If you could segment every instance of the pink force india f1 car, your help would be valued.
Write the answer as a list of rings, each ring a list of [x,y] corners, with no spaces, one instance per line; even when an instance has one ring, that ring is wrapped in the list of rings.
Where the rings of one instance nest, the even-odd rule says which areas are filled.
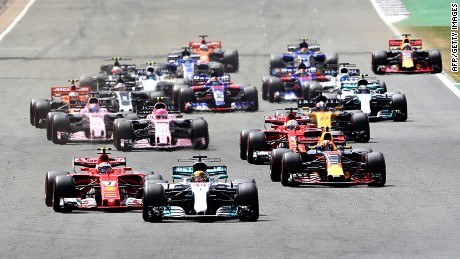
[[[99,99],[95,97],[90,97],[86,105],[83,109],[74,109],[73,112],[66,113],[62,112],[51,112],[47,114],[46,127],[47,138],[56,144],[65,144],[69,142],[103,141],[109,141],[112,139],[113,123],[116,118],[120,118],[137,119],[137,115],[132,113],[110,113],[105,106],[104,101],[111,101],[107,99]]]
[[[207,149],[209,142],[208,123],[202,118],[181,118],[181,115],[175,115],[168,112],[166,103],[159,102],[154,105],[151,114],[147,115],[145,119],[135,120],[130,120],[125,118],[117,119],[114,123],[113,142],[118,151],[130,151],[133,149],[164,148],[171,148],[192,147],[195,149]]]

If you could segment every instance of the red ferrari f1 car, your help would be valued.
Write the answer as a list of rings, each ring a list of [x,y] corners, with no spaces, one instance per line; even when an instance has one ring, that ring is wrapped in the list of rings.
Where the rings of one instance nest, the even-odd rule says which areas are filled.
[[[55,212],[70,212],[75,209],[142,209],[143,183],[149,179],[162,179],[160,175],[153,174],[153,172],[141,171],[131,171],[131,167],[126,167],[126,157],[110,157],[107,151],[111,148],[102,148],[99,157],[76,157],[73,159],[74,173],[62,171],[49,171],[46,176],[45,187],[45,205],[53,208]],[[82,166],[80,169],[82,173],[75,172],[75,166]]]

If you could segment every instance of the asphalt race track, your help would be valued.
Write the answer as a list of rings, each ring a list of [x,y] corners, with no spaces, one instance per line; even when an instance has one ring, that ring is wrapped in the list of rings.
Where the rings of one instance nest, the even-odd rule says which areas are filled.
[[[303,37],[317,39],[326,53],[339,52],[341,61],[355,63],[370,74],[371,51],[385,48],[392,32],[380,19],[368,0],[341,1],[331,0],[303,1],[221,1],[73,0],[38,0],[19,23],[0,43],[0,79],[2,111],[0,129],[0,155],[2,162],[0,173],[0,258],[153,258],[157,257],[242,258],[332,258],[412,258],[455,257],[459,255],[460,225],[458,152],[460,141],[460,101],[433,75],[408,75],[382,76],[390,91],[401,91],[408,97],[409,119],[405,123],[383,122],[371,124],[371,143],[356,146],[370,147],[385,154],[387,166],[387,185],[383,188],[354,187],[350,188],[287,188],[269,180],[268,165],[250,165],[238,157],[238,139],[241,128],[263,128],[263,115],[271,113],[271,109],[289,107],[290,104],[270,104],[260,99],[260,111],[253,113],[202,114],[209,122],[211,143],[208,151],[201,153],[213,157],[221,157],[229,169],[229,178],[255,178],[258,184],[261,216],[257,222],[248,223],[235,220],[206,223],[190,221],[170,221],[159,224],[144,223],[140,212],[113,213],[77,211],[71,214],[59,214],[44,205],[44,178],[48,170],[71,170],[71,160],[74,156],[93,155],[101,145],[81,144],[56,145],[46,140],[45,131],[33,128],[28,121],[29,99],[49,96],[51,86],[66,85],[68,79],[96,73],[104,60],[115,55],[131,59],[138,64],[153,60],[164,61],[169,49],[181,47],[205,32],[211,39],[222,40],[224,49],[237,49],[240,54],[240,72],[232,78],[236,83],[257,85],[260,95],[261,79],[267,72],[270,54],[283,52],[290,41]],[[112,152],[128,158],[128,165],[136,169],[151,169],[170,178],[171,168],[178,159],[196,154],[192,149],[173,152],[144,151],[128,153]]]

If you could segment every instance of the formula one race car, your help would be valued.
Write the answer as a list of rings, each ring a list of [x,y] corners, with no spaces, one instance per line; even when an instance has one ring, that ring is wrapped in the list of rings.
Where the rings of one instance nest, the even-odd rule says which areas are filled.
[[[330,76],[323,75],[317,72],[316,68],[312,67],[308,68],[302,63],[299,67],[288,66],[284,68],[278,68],[274,70],[272,75],[267,77],[262,77],[262,99],[272,102],[287,101],[297,100],[297,98],[310,98],[311,92],[317,90],[311,90],[312,88],[311,83],[316,82],[316,83],[330,81],[332,77]]]
[[[240,132],[240,158],[247,161],[252,164],[257,163],[264,163],[270,161],[271,152],[275,149],[280,148],[297,149],[297,141],[309,142],[312,145],[318,141],[324,129],[315,127],[316,125],[310,124],[311,118],[301,114],[300,111],[288,108],[288,114],[275,114],[275,116],[265,116],[265,122],[272,124],[271,129],[266,130],[252,129],[245,129]],[[339,143],[345,144],[345,135],[339,130],[333,131],[334,139]]]
[[[140,90],[141,86],[137,82],[138,77],[137,72],[136,64],[132,64],[120,63],[121,60],[130,60],[119,57],[114,57],[111,59],[106,61],[114,60],[114,64],[107,64],[101,65],[99,73],[97,75],[91,76],[83,75],[80,79],[80,86],[90,86],[93,90],[102,91],[109,91],[114,90],[114,87],[121,81],[126,85],[128,90]]]
[[[203,162],[221,162],[220,158],[207,158],[207,156],[193,156],[193,158],[183,159],[177,160],[180,162],[196,162],[191,166],[173,166],[173,180],[182,180],[177,183],[167,183],[163,180],[149,180],[144,183],[143,210],[143,219],[147,222],[158,222],[164,219],[183,219],[190,218],[194,219],[215,218],[237,218],[241,221],[256,221],[259,217],[259,210],[258,191],[256,183],[254,179],[236,179],[229,183],[218,181],[221,179],[228,179],[226,165],[217,165],[209,166]]]
[[[270,62],[269,69],[269,74],[272,74],[275,69],[281,68],[285,68],[293,64],[296,68],[300,63],[304,63],[308,67],[314,67],[319,70],[323,70],[327,64],[337,64],[339,55],[335,54],[331,57],[326,58],[326,54],[320,51],[320,45],[315,41],[310,41],[302,37],[301,41],[296,44],[293,43],[289,44],[287,48],[288,52],[277,56],[272,55]]]
[[[437,49],[422,51],[422,39],[409,39],[410,34],[402,34],[403,38],[389,40],[389,45],[390,51],[374,51],[372,54],[372,69],[375,74],[396,73],[442,73],[442,60],[440,51]]]
[[[284,150],[280,159],[273,166],[281,167],[281,174],[279,178],[283,186],[296,186],[300,184],[313,185],[351,185],[366,184],[370,186],[383,187],[386,182],[386,166],[383,154],[379,152],[374,152],[370,149],[361,148],[357,149],[347,146],[341,146],[335,143],[331,133],[325,131],[316,145],[312,146],[307,146],[308,144],[300,141],[296,144],[306,146],[303,150],[299,148],[295,151],[291,150]]]
[[[309,117],[313,125],[318,128],[329,128],[329,129],[342,131],[345,135],[347,140],[351,140],[357,142],[368,142],[370,139],[370,133],[369,118],[367,114],[359,110],[348,110],[336,109],[340,104],[340,100],[336,99],[329,99],[321,94],[314,99],[298,99],[297,101],[298,107],[306,110],[305,115]]]
[[[360,110],[367,114],[370,119],[392,119],[395,121],[406,121],[408,117],[406,95],[399,93],[393,93],[387,92],[387,88],[385,83],[364,74],[350,77],[346,80],[341,82],[341,92],[337,97],[340,101],[340,106],[346,110]]]
[[[184,147],[190,146],[196,149],[207,149],[209,142],[208,124],[203,118],[191,119],[179,119],[179,116],[170,113],[168,114],[166,103],[158,102],[153,108],[152,112],[145,119],[139,120],[118,119],[114,122],[113,133],[113,142],[117,150],[126,151],[131,151],[132,149]]]
[[[239,68],[239,55],[237,50],[229,50],[223,51],[221,48],[222,44],[221,41],[206,41],[207,35],[200,35],[202,41],[195,42],[193,41],[189,42],[190,58],[199,60],[200,63],[206,63],[211,61],[215,61],[221,63],[224,67],[225,72],[229,73],[233,73],[238,72]]]
[[[65,144],[70,141],[72,142],[89,141],[107,141],[112,139],[113,121],[117,118],[137,119],[137,115],[132,113],[111,113],[105,108],[103,108],[102,100],[95,97],[90,97],[84,109],[70,113],[56,112],[50,112],[47,117],[46,133],[49,140],[56,144]]]
[[[207,82],[201,85],[190,87],[179,87],[175,89],[177,98],[174,97],[176,106],[181,112],[202,111],[230,111],[237,110],[258,111],[258,96],[256,86],[247,86],[235,85],[230,82],[225,82],[216,77],[211,77]]]
[[[46,174],[45,185],[45,204],[49,207],[53,207],[54,212],[70,212],[75,209],[102,209],[106,210],[113,209],[142,209],[143,186],[145,180],[152,179],[162,179],[160,175],[156,175],[150,171],[130,171],[133,169],[126,166],[126,157],[110,157],[107,151],[111,148],[102,148],[99,157],[76,157],[72,160],[75,174],[64,171],[50,171]],[[82,166],[80,169],[82,173],[75,172],[75,166]]]
[[[30,121],[31,125],[40,128],[44,128],[46,125],[46,120],[48,113],[53,111],[56,112],[71,112],[75,109],[81,109],[85,106],[88,93],[91,91],[91,87],[78,87],[74,84],[79,81],[75,79],[70,79],[72,80],[67,80],[71,83],[70,87],[57,86],[51,88],[51,99],[32,99],[30,102]]]

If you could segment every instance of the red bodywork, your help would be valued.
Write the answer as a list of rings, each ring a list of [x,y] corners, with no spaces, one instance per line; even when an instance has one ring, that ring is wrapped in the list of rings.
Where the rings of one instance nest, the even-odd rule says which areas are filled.
[[[74,178],[75,187],[78,191],[76,197],[81,199],[81,205],[76,209],[121,209],[123,208],[138,209],[142,208],[141,196],[139,191],[143,186],[145,174],[137,174],[127,173],[133,169],[126,167],[118,167],[126,165],[126,159],[123,157],[110,158],[105,152],[98,157],[75,157],[73,161],[74,166],[84,166],[80,169],[83,173],[70,175]],[[100,174],[97,169],[97,165],[104,162],[112,165],[112,171],[106,174]],[[125,203],[131,196],[130,204]],[[97,203],[93,204],[93,199]]]
[[[264,132],[267,140],[271,145],[271,149],[282,147],[286,147],[287,142],[287,148],[296,152],[306,152],[309,146],[317,144],[320,140],[324,129],[316,128],[314,124],[309,124],[310,118],[307,116],[297,116],[293,113],[291,113],[286,116],[265,116],[265,123],[272,123],[271,130],[265,130]],[[294,116],[299,125],[295,130],[288,130],[285,125],[288,120],[294,118],[291,116]],[[345,137],[343,134],[334,137],[334,143],[345,145]]]

